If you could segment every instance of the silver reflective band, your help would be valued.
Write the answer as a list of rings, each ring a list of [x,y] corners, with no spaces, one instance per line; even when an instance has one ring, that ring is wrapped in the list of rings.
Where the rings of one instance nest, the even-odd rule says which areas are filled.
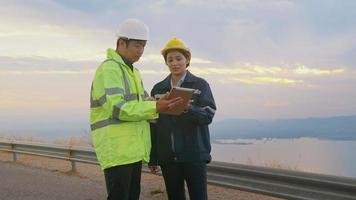
[[[210,107],[210,106],[207,106],[203,107],[203,109],[207,109],[208,110],[214,114],[215,114],[216,110]]]
[[[137,98],[137,93],[132,93],[134,94],[130,94],[126,95],[126,93],[124,97],[125,101],[127,101],[136,100]]]
[[[125,72],[124,72],[122,64],[114,60],[114,62],[116,62],[119,66],[120,70],[122,71],[123,79],[124,79],[125,93],[126,95],[129,94],[130,91],[129,84],[128,80],[127,80]]]
[[[119,67],[122,72],[123,77],[124,81],[123,79],[124,82],[125,90],[126,95],[129,94],[130,89],[129,87],[129,83],[126,77],[126,73],[125,75],[122,64],[113,59],[108,59],[103,62],[111,61],[116,62],[114,63],[118,64]]]
[[[201,93],[202,92],[198,89],[195,89],[194,92],[194,94],[196,94],[200,95]]]
[[[92,108],[99,107],[105,103],[106,101],[106,96],[104,95],[97,100],[94,100],[92,96],[93,88],[93,82],[91,86],[90,97],[90,107]]]
[[[93,108],[99,107],[106,103],[107,100],[106,95],[101,96],[98,100],[93,100],[91,97],[90,101],[91,99],[90,103],[90,107]],[[128,95],[126,96],[125,94],[124,99],[125,101],[129,101],[136,100],[137,96],[137,94],[135,93],[133,94]]]
[[[100,128],[110,125],[115,124],[120,124],[125,122],[123,121],[122,121],[115,119],[108,119],[100,121],[99,121],[95,123],[91,124],[91,130],[93,131]]]
[[[91,96],[91,100],[90,105],[91,108],[99,107],[106,103],[107,100],[106,95],[120,94],[124,93],[123,89],[118,87],[114,87],[116,88],[105,88],[105,94],[97,100],[93,100]]]
[[[126,77],[126,74],[125,74],[122,66],[119,62],[118,65],[119,63],[119,68],[121,69],[123,76],[125,89],[125,93],[126,95],[130,93],[129,83]]]
[[[142,100],[146,100],[147,97],[148,99],[149,95],[144,88],[144,86],[142,81],[141,79],[141,84],[143,91],[144,89],[144,93],[145,94],[141,95]]]
[[[93,100],[91,97],[90,106],[92,108],[99,107],[105,103],[107,101],[106,96],[107,95],[103,95],[103,96],[98,99],[99,100]]]
[[[122,88],[116,87],[112,88],[105,88],[105,93],[108,95],[119,94],[123,94],[125,92]]]
[[[119,116],[122,105],[126,103],[126,101],[122,101],[118,103],[119,104],[114,105],[112,116],[114,118],[119,118]]]

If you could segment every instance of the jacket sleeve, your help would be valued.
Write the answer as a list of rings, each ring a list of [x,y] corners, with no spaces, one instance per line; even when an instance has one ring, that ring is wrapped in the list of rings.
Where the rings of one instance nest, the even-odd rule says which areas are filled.
[[[206,125],[211,123],[215,113],[216,109],[216,107],[215,102],[209,85],[205,80],[204,83],[201,89],[201,93],[198,98],[198,103],[194,105],[194,104],[190,106],[188,112],[182,114],[183,117],[189,120],[191,120],[200,125]]]
[[[150,156],[150,160],[148,164],[148,166],[156,166],[158,165],[157,152],[157,139],[156,124],[154,123],[150,123],[151,133],[151,147]]]
[[[143,120],[154,119],[158,117],[158,114],[156,110],[156,101],[137,101],[138,94],[131,94],[127,95],[125,91],[125,87],[123,75],[116,69],[117,65],[110,65],[110,62],[105,62],[102,67],[103,67],[102,71],[98,76],[100,76],[98,86],[102,89],[103,96],[97,98],[100,99],[105,99],[102,105],[104,109],[106,114],[109,118],[118,119],[122,121],[139,121]]]
[[[157,150],[157,136],[156,123],[152,123],[151,121],[150,125],[151,141],[151,145],[150,160],[148,164],[148,166],[156,166],[158,165]],[[151,96],[154,96],[155,92],[154,91],[154,87],[153,90],[151,92]]]

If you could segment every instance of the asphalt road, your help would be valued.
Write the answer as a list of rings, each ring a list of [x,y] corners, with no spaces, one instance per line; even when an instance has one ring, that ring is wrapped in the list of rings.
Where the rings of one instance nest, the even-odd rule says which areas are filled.
[[[32,161],[35,163],[42,163],[37,167],[22,164],[19,162],[0,161],[0,200],[106,200],[106,195],[105,182],[102,172],[91,168],[85,168],[81,169],[84,173],[84,169],[89,170],[92,175],[83,177],[74,175],[69,175],[63,172],[47,169],[49,161],[45,159],[36,160],[33,158],[26,162]],[[216,186],[208,185],[209,200],[278,200],[277,198],[269,197],[262,195]],[[140,200],[166,200],[167,197],[162,177],[144,173],[142,175]],[[63,162],[54,162],[56,169],[63,169]]]
[[[74,200],[91,200],[106,199],[106,195],[105,186],[100,182],[88,179],[89,178],[81,178],[77,176],[70,176],[60,172],[55,172],[41,169],[8,162],[0,162],[0,200]]]

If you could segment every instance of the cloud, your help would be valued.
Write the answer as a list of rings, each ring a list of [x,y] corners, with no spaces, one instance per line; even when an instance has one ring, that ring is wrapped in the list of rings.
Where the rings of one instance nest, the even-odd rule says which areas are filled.
[[[71,60],[95,60],[104,58],[104,54],[100,53],[106,49],[110,40],[115,38],[114,33],[106,29],[95,28],[87,25],[86,21],[89,18],[83,14],[64,10],[63,8],[48,1],[43,1],[44,5],[39,5],[37,1],[33,3],[35,5],[18,3],[6,4],[0,8],[0,22],[2,25],[0,28],[0,54],[3,56],[29,57],[38,56],[50,58],[59,58]],[[47,9],[41,9],[42,6],[47,6]],[[15,14],[20,12],[21,15]]]
[[[249,74],[277,74],[277,73],[282,71],[282,69],[277,67],[272,67],[255,66],[251,67],[191,67],[190,69],[194,72],[199,74],[210,75],[230,75]]]
[[[141,59],[140,60],[140,61],[147,62],[162,63],[164,63],[164,59],[163,59],[162,55],[156,54],[150,54],[146,55],[143,55]]]
[[[99,62],[90,60],[84,60],[80,61],[76,60],[69,60],[62,58],[51,58],[35,56],[26,57],[18,56],[11,56],[13,57],[5,56],[0,56],[0,73],[11,73],[16,71],[20,72],[39,71],[77,71],[95,69],[99,64]]]
[[[272,8],[279,7],[277,8],[289,6],[293,4],[292,1],[288,0],[267,0],[263,1],[255,0],[197,0],[193,1],[189,0],[178,0],[176,5],[181,5],[195,7],[195,6],[204,7],[226,8],[240,9],[253,8],[266,7],[270,7]]]
[[[216,116],[253,116],[275,117],[281,114],[269,108],[280,107],[284,116],[318,115],[355,112],[354,104],[356,96],[353,90],[355,83],[356,23],[356,2],[331,0],[326,2],[321,0],[309,1],[275,0],[206,0],[190,1],[186,0],[110,1],[103,3],[99,1],[39,0],[28,1],[15,0],[2,2],[0,9],[0,73],[1,97],[12,93],[18,95],[7,100],[5,105],[12,107],[2,115],[9,116],[17,109],[18,113],[38,113],[37,109],[47,103],[42,113],[57,109],[64,113],[76,111],[75,107],[68,108],[65,103],[76,105],[87,111],[88,96],[92,75],[97,67],[105,58],[105,48],[113,48],[115,44],[115,30],[122,20],[129,17],[141,18],[150,26],[151,38],[146,48],[144,56],[137,65],[143,75],[145,85],[153,85],[164,78],[169,72],[159,51],[170,38],[175,37],[183,38],[192,51],[193,59],[189,69],[195,74],[207,79],[213,89],[220,110]],[[244,98],[243,106],[230,107],[237,102]],[[288,106],[289,112],[284,112],[283,102],[289,102]],[[233,93],[232,98],[226,98],[226,91]],[[52,98],[54,94],[56,99],[41,98],[43,96]],[[38,106],[33,108],[32,101]],[[23,108],[32,108],[30,112]]]
[[[288,85],[300,83],[304,83],[303,82],[302,80],[295,80],[284,78],[266,77],[255,77],[251,78],[244,78],[246,79],[240,78],[233,78],[229,80],[238,81],[245,84],[256,84],[260,85],[269,84],[273,84]]]
[[[159,54],[147,54],[149,55],[144,55],[140,60],[140,61],[145,62],[163,63],[164,63],[164,58]],[[193,57],[191,61],[192,64],[209,64],[213,62],[209,60],[203,58]]]
[[[345,72],[345,70],[340,68],[336,69],[324,70],[326,69],[309,68],[303,65],[295,69],[294,71],[296,74],[305,75],[314,75],[318,76],[327,75],[334,75],[341,74]]]
[[[208,64],[212,63],[212,61],[205,59],[201,58],[193,57],[191,61],[192,64]]]
[[[140,69],[140,73],[145,75],[156,76],[165,75],[169,74],[169,71],[167,70],[154,70]]]
[[[325,66],[329,64],[334,65],[347,65],[353,67],[350,64],[355,58],[350,55],[353,53],[356,45],[356,40],[354,36],[356,32],[355,20],[345,29],[334,30],[334,34],[326,34],[318,29],[318,27],[310,25],[310,18],[304,17],[303,5],[296,3],[287,8],[274,7],[273,12],[269,12],[270,8],[261,6],[257,12],[250,8],[245,8],[243,12],[224,19],[226,20],[220,20],[220,24],[215,28],[220,31],[214,38],[221,38],[218,43],[214,44],[216,52],[213,56],[219,55],[219,60],[223,59],[226,63],[230,64],[237,61],[244,62],[249,62],[253,61],[272,65],[284,61],[292,63],[302,60],[303,64]],[[323,19],[322,15],[317,17]],[[227,9],[225,12],[230,13]],[[278,13],[274,15],[270,13]]]
[[[193,57],[192,64],[210,64],[214,59],[220,63],[229,64],[237,62],[259,62],[268,65],[274,65],[282,61],[293,63],[299,61],[306,65],[352,65],[355,58],[354,53],[356,42],[355,36],[356,30],[353,18],[348,18],[347,31],[334,29],[335,34],[330,35],[320,32],[310,25],[308,20],[317,18],[322,19],[332,7],[333,3],[322,6],[323,10],[309,9],[311,3],[304,3],[286,0],[271,0],[263,1],[253,0],[189,1],[185,0],[175,1],[149,1],[135,5],[139,1],[121,2],[108,1],[104,5],[97,1],[90,1],[83,4],[82,1],[56,1],[36,0],[30,3],[15,0],[7,3],[0,8],[0,41],[2,45],[0,55],[17,56],[32,56],[39,55],[52,58],[61,58],[83,60],[87,59],[102,60],[105,55],[103,51],[108,47],[113,47],[115,38],[114,33],[118,23],[124,18],[134,16],[144,19],[150,26],[152,39],[146,52],[158,52],[163,43],[169,38],[176,36],[181,37],[187,41],[194,54],[201,57]],[[333,12],[341,22],[342,16],[350,15]],[[348,14],[354,5],[348,2]],[[337,3],[337,7],[340,11],[344,3]],[[308,16],[303,18],[304,11],[306,7]],[[327,23],[320,20],[315,20],[329,27]],[[160,59],[147,57],[149,61]],[[169,12],[173,6],[176,12]],[[17,44],[21,44],[22,48],[16,48]],[[322,16],[316,16],[312,13],[316,13]]]
[[[14,25],[8,26],[0,31],[0,40],[1,44],[0,51],[1,55],[10,56],[40,56],[50,58],[59,58],[71,60],[95,60],[102,59],[104,54],[99,54],[106,49],[104,41],[99,39],[98,34],[110,39],[110,33],[103,31],[89,30],[73,27],[63,27],[56,25],[51,25],[39,23],[24,24],[15,22]],[[17,47],[20,43],[21,48]]]
[[[321,83],[325,84],[325,81],[333,81],[337,80],[346,82],[353,75],[344,68],[339,67],[326,69],[315,67],[308,67],[304,65],[291,65],[285,64],[277,66],[267,66],[249,63],[237,64],[234,66],[227,66],[210,61],[205,64],[206,59],[202,58],[200,64],[194,63],[187,69],[199,76],[205,77],[214,82],[218,82],[226,84],[233,84],[237,82],[245,84],[250,84],[262,86],[267,84],[282,85],[304,85],[307,87],[320,85]],[[78,75],[89,76],[93,75],[100,62],[88,61],[74,61],[62,59],[56,59],[41,57],[12,57],[0,56],[0,75],[22,76],[37,75],[45,76],[48,75]],[[169,69],[164,65],[162,57],[158,54],[147,54],[136,66],[142,75],[152,77],[164,77],[169,74]]]
[[[271,100],[264,102],[263,106],[269,108],[284,108],[289,106],[290,104],[289,102],[283,101],[274,101]]]
[[[190,69],[195,72],[199,74],[210,75],[210,74],[221,75],[282,75],[293,76],[294,74],[301,75],[319,76],[322,75],[339,75],[345,73],[346,70],[343,68],[328,69],[320,68],[310,68],[304,65],[298,65],[293,66],[289,65],[273,66],[274,67],[269,66],[255,65],[247,63],[241,66],[237,67],[228,67],[224,66],[220,67],[191,67]]]
[[[40,71],[36,70],[22,71],[6,71],[0,70],[0,75],[82,75],[87,75],[94,74],[95,70],[81,70],[77,71],[71,70],[44,70]]]

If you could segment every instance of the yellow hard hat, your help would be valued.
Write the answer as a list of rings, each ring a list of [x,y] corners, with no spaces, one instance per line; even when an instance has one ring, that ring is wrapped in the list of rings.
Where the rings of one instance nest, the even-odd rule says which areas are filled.
[[[187,53],[189,57],[188,59],[189,61],[191,57],[191,53],[190,50],[182,40],[178,38],[173,38],[166,43],[165,47],[161,50],[161,54],[165,57],[165,56],[169,50],[181,50]]]

